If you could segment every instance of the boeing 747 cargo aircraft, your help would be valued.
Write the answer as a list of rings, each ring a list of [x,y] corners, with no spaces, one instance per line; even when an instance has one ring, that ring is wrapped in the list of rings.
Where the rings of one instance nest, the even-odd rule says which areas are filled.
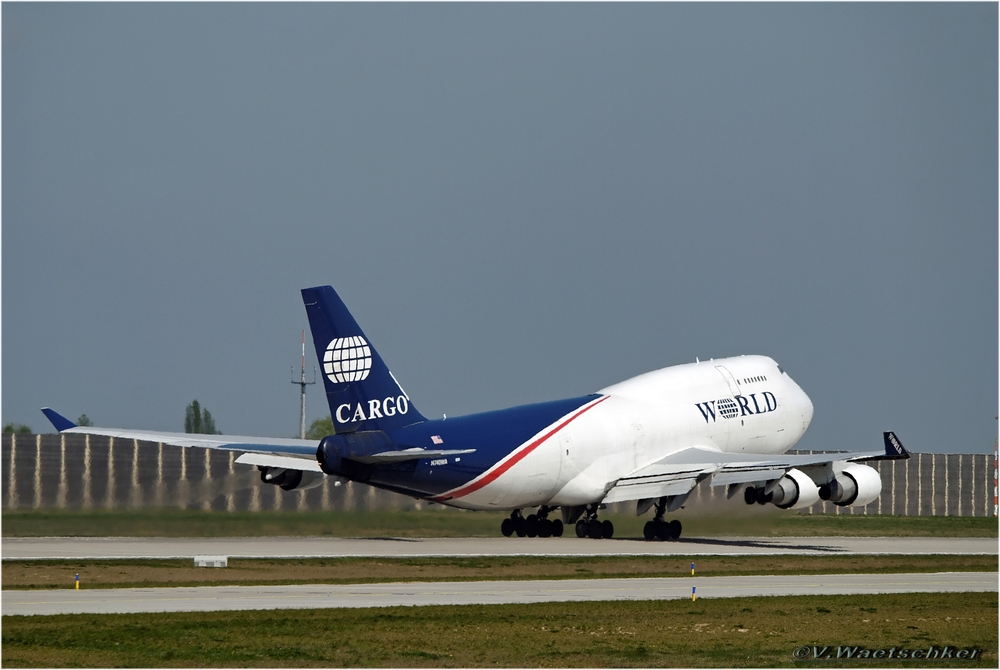
[[[787,456],[809,426],[814,408],[808,396],[774,360],[765,356],[744,356],[689,363],[650,372],[586,395],[460,417],[432,420],[425,418],[403,390],[333,288],[326,286],[302,291],[336,433],[319,441],[173,433],[77,426],[48,407],[42,410],[59,432],[93,434],[239,452],[236,462],[259,467],[262,481],[291,491],[320,485],[325,477],[359,482],[418,498],[465,509],[511,511],[499,530],[506,536],[561,536],[565,524],[574,524],[578,537],[610,538],[615,530],[610,520],[599,520],[599,511],[610,502],[636,501],[636,514],[653,513],[644,530],[646,539],[674,540],[681,535],[681,523],[664,517],[684,506],[695,486],[704,480],[734,496],[742,489],[745,504],[771,504],[784,509],[804,508],[822,499],[844,506],[863,506],[875,500],[882,490],[878,472],[861,462],[909,455],[893,433],[885,432],[883,450]]]

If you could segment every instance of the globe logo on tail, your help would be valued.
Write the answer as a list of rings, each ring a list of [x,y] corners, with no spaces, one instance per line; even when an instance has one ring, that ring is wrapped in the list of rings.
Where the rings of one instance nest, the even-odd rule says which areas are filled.
[[[336,383],[343,383],[361,381],[368,377],[372,363],[371,350],[365,339],[359,336],[333,339],[326,349],[323,359],[324,371],[330,381]]]

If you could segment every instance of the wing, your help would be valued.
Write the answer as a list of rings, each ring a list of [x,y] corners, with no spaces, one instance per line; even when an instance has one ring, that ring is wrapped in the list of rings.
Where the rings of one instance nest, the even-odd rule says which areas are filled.
[[[60,433],[71,434],[89,434],[155,442],[184,447],[196,447],[244,452],[236,459],[236,463],[269,467],[322,472],[316,457],[319,441],[312,440],[178,433],[78,426],[49,407],[41,410]],[[353,459],[368,464],[377,464],[443,457],[473,453],[475,449],[451,450],[432,450],[414,447],[400,450],[385,451]]]
[[[318,441],[310,440],[241,436],[194,434],[78,426],[50,408],[43,408],[42,411],[60,434],[87,434],[107,436],[116,438],[148,441],[184,447],[196,447],[244,452],[236,461],[245,464],[321,472],[316,456]]]
[[[823,467],[836,461],[857,462],[876,460],[909,458],[909,453],[893,432],[885,432],[884,437],[884,450],[865,452],[832,452],[804,455],[789,455],[735,454],[722,452],[716,448],[696,445],[682,450],[634,471],[614,482],[602,502],[607,503],[685,495],[701,481],[711,476],[711,486],[730,486],[748,483],[773,481],[780,478],[792,468]]]

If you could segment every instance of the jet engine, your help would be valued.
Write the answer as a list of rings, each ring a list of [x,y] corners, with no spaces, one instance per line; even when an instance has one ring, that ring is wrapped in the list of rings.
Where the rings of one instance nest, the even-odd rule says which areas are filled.
[[[310,489],[322,485],[324,475],[318,472],[270,467],[261,467],[261,481],[268,484],[276,485],[285,491]]]
[[[836,475],[831,481],[819,487],[819,498],[832,502],[840,506],[864,506],[877,499],[882,489],[881,479],[877,471],[869,466],[854,463],[850,463],[843,468],[840,474]]]
[[[818,501],[820,497],[817,486],[813,480],[803,472],[795,468],[791,469],[771,487],[769,492],[773,497],[769,500],[778,507],[784,509],[789,509],[807,507]]]
[[[374,465],[356,459],[363,458],[372,454],[393,449],[393,442],[384,431],[360,431],[354,433],[331,435],[324,438],[320,443],[317,450],[317,461],[324,472],[329,475],[364,482],[369,480],[374,470]]]

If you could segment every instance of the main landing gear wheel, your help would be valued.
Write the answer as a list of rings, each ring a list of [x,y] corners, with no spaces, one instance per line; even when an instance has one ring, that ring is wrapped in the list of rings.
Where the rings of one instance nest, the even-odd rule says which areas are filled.
[[[501,524],[501,532],[503,536],[510,537],[515,534],[519,537],[561,537],[564,531],[563,521],[559,519],[549,519],[548,515],[552,510],[544,505],[537,514],[532,514],[525,518],[521,514],[521,510],[514,510],[509,518],[503,520]]]
[[[525,537],[527,532],[526,521],[522,516],[520,510],[514,510],[509,518],[503,520],[501,524],[501,532],[503,536],[510,537],[515,534],[519,537]]]
[[[525,531],[528,537],[532,538],[538,536],[539,522],[537,515],[531,513],[525,520],[524,527],[525,525]]]
[[[766,494],[764,488],[749,486],[747,486],[744,493],[744,500],[747,505],[752,505],[755,503],[762,505],[772,502],[773,498],[773,492]]]
[[[667,541],[668,540],[675,540],[679,538],[681,534],[682,528],[681,522],[675,519],[669,522],[659,519],[654,519],[646,523],[643,530],[644,538],[649,541],[656,539]]]
[[[655,504],[655,514],[653,519],[645,524],[643,531],[644,536],[646,540],[651,540],[655,539],[664,540],[675,540],[680,537],[682,529],[680,520],[673,520],[669,522],[664,521],[663,517],[666,510],[666,498],[661,498]]]
[[[595,518],[593,519],[582,519],[576,523],[576,533],[579,538],[589,537],[592,539],[609,539],[613,537],[614,529],[613,523],[609,520],[601,521]]]

